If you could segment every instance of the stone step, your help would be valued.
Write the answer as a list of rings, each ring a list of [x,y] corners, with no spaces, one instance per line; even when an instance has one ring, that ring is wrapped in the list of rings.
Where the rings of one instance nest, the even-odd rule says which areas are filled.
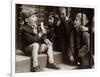
[[[15,71],[16,73],[20,73],[29,72],[31,71],[31,57],[27,56],[24,55],[21,50],[16,50],[16,63],[15,67],[16,65],[15,69],[16,67]],[[39,63],[41,68],[45,68],[47,64],[47,55],[45,54],[39,54],[38,59]],[[55,62],[56,64],[60,64],[63,63],[63,58],[62,60],[63,56],[62,58],[62,54],[63,53],[59,52],[54,51],[54,56]]]

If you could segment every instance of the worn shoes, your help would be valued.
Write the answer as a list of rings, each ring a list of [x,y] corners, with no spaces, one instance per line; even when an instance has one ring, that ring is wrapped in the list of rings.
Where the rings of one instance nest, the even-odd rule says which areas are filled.
[[[57,65],[53,63],[50,64],[49,62],[47,65],[47,68],[55,69],[59,69],[61,68],[57,67]]]
[[[31,68],[31,72],[41,72],[42,70],[39,65],[35,67],[33,67]]]
[[[44,71],[40,68],[39,64],[37,67],[33,67],[31,68],[31,72],[39,72]],[[59,69],[61,68],[57,67],[57,65],[53,63],[50,64],[49,62],[47,65],[47,68],[55,69]]]

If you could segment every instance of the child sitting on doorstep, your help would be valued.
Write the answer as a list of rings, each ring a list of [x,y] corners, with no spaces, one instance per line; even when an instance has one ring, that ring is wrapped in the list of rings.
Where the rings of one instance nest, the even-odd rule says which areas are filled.
[[[47,66],[48,68],[59,69],[54,62],[53,51],[52,44],[49,39],[47,39],[45,35],[46,35],[47,32],[43,25],[43,21],[41,24],[41,26],[39,27],[37,24],[37,21],[38,19],[36,15],[37,13],[35,10],[31,9],[24,8],[22,11],[23,18],[25,22],[22,28],[22,40],[21,38],[22,42],[22,50],[25,54],[26,55],[31,55],[32,59],[32,64],[31,71],[33,72],[42,71],[39,65],[38,61],[38,57],[39,53],[43,53],[43,52],[47,51],[48,58],[48,62]],[[39,30],[40,27],[41,27],[41,30]]]

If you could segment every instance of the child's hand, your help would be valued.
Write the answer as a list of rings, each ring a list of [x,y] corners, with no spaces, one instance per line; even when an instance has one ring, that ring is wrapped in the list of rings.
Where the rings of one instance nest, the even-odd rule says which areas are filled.
[[[33,31],[33,33],[37,35],[38,33],[37,29],[34,28]]]
[[[41,22],[41,26],[40,26],[42,30],[43,34],[47,33],[47,32],[44,26],[43,22]]]
[[[58,20],[56,24],[58,27],[60,25],[61,21],[62,20]]]
[[[88,27],[82,26],[80,26],[79,29],[79,31],[88,31]]]
[[[45,39],[45,43],[48,45],[51,45],[52,47],[52,43],[49,39]]]
[[[69,59],[71,62],[74,62],[74,57],[72,56],[70,56]]]

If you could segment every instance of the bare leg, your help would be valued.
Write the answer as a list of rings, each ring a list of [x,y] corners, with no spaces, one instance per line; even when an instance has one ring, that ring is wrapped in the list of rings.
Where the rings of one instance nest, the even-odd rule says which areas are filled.
[[[51,45],[47,45],[48,47],[47,53],[48,57],[48,61],[50,64],[54,63],[53,51],[53,47]]]
[[[57,64],[54,64],[54,63],[53,50],[52,45],[50,45],[42,44],[39,51],[41,53],[47,50],[48,60],[47,68],[48,67],[49,68],[58,69],[60,68],[55,65]]]
[[[38,57],[39,45],[38,43],[34,43],[32,44],[33,50],[32,48],[32,53],[33,65],[31,66],[35,67],[39,65],[38,62]]]
[[[47,45],[45,44],[43,44],[40,46],[39,53],[42,53],[46,51],[47,49]]]
[[[42,53],[47,50],[48,60],[49,63],[54,63],[53,50],[52,46],[44,44],[42,44],[40,48],[39,52]]]

